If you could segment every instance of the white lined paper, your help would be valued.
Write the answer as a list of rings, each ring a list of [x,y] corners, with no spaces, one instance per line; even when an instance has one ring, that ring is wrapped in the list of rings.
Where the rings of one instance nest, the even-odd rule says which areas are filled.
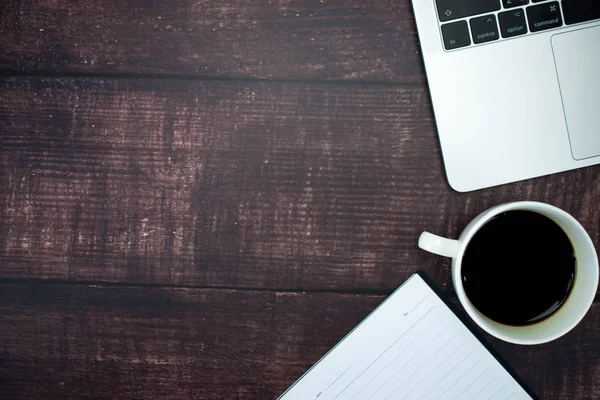
[[[281,396],[279,400],[404,400],[435,399],[439,400],[502,399],[521,400],[531,398],[514,379],[472,334],[424,281],[421,277],[415,274],[408,280]]]

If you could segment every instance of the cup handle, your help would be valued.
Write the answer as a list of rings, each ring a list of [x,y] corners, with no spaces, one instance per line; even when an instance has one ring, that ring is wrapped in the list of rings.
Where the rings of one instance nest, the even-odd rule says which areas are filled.
[[[419,236],[418,246],[422,249],[429,252],[442,256],[454,258],[458,253],[460,241],[446,238],[435,235],[428,232],[424,232]]]

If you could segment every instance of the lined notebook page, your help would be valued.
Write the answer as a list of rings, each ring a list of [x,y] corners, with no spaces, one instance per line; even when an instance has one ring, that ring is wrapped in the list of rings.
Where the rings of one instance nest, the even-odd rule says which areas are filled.
[[[279,400],[347,400],[460,399],[518,400],[531,398],[514,379],[471,333],[425,282],[419,275],[415,274],[408,280],[281,396]]]

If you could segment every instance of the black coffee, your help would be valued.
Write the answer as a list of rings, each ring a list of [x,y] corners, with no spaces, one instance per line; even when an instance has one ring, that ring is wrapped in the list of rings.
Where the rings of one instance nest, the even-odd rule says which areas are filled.
[[[493,218],[478,231],[468,244],[463,257],[461,277],[468,298],[479,311],[491,319],[504,324],[521,326],[537,322],[550,315],[560,307],[569,294],[573,284],[575,273],[575,259],[573,246],[564,231],[552,220],[540,214],[529,211],[509,211]]]

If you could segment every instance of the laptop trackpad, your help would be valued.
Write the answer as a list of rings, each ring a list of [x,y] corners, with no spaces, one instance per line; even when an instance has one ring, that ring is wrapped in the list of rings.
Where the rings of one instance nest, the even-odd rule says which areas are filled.
[[[579,160],[600,155],[600,26],[597,26],[552,36],[552,44],[566,119],[573,158]]]

